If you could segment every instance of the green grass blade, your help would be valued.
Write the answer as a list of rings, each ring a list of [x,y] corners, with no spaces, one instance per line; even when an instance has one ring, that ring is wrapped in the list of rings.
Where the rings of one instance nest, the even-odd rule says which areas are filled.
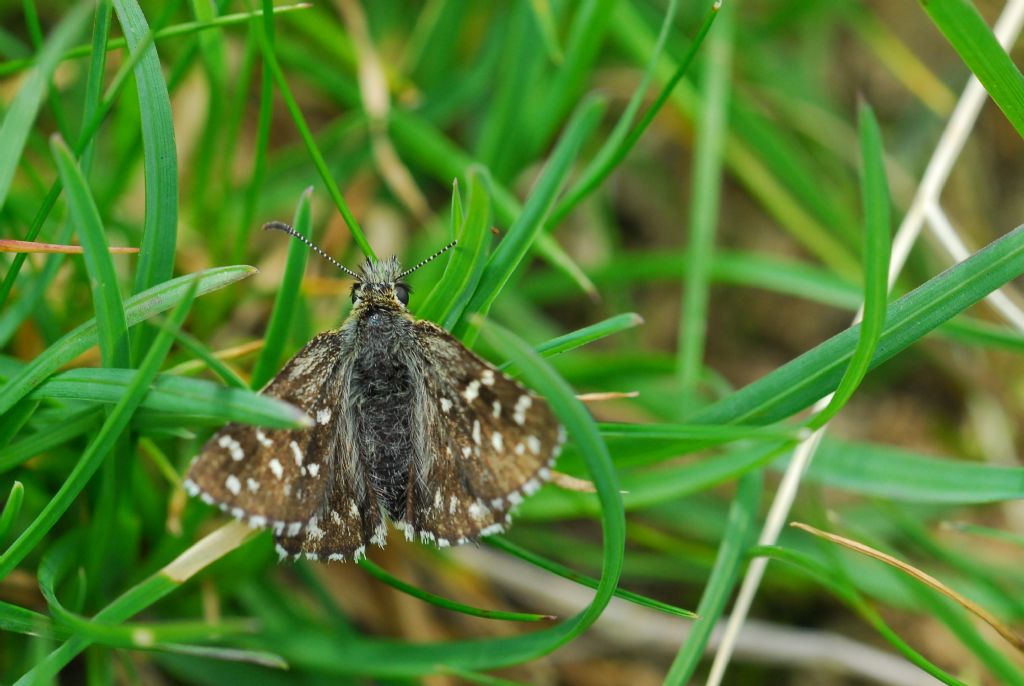
[[[865,245],[864,251],[865,283],[863,316],[857,346],[832,398],[826,407],[807,423],[810,428],[820,428],[839,412],[853,394],[870,367],[885,325],[888,290],[888,277],[891,247],[890,206],[888,183],[884,164],[881,134],[873,112],[864,102],[860,108],[860,136],[862,159],[862,191]]]
[[[296,428],[310,426],[310,420],[301,410],[279,399],[255,393],[249,390],[225,387],[210,381],[186,378],[172,375],[157,375],[140,404],[138,409],[170,415],[183,415],[195,420],[201,419],[206,423],[224,423],[229,421],[282,428]],[[70,370],[54,375],[35,389],[28,397],[38,399],[64,399],[109,404],[116,403],[130,388],[134,378],[133,370],[83,368]]]
[[[0,158],[0,208],[4,205],[24,148],[53,74],[62,54],[85,28],[91,7],[90,3],[80,2],[73,7],[55,29],[39,53],[36,69],[23,83],[4,114],[3,121],[0,125],[0,149],[4,152]]]
[[[729,510],[728,522],[706,586],[697,609],[698,616],[687,638],[681,646],[663,683],[684,685],[689,683],[705,651],[713,629],[720,620],[737,581],[750,543],[757,530],[758,508],[763,488],[763,480],[760,472],[750,472],[740,479],[736,493]]]
[[[315,140],[298,103],[294,96],[278,61],[273,48],[273,36],[265,27],[272,24],[273,5],[271,0],[264,0],[264,21],[257,33],[266,67],[272,74],[291,117],[328,192],[342,216],[354,240],[368,258],[376,259],[376,255],[366,238],[337,185]]]
[[[889,305],[884,328],[870,367],[876,367],[894,356],[946,321],[978,302],[986,295],[1024,273],[1024,227],[1018,227],[993,242],[964,261],[952,267]],[[787,364],[689,418],[694,423],[734,422],[767,423],[787,417],[804,408],[835,389],[851,358],[860,336],[860,325],[844,331]]]
[[[600,582],[592,577],[578,573],[563,565],[529,551],[515,544],[501,536],[494,536],[486,539],[486,543],[497,549],[504,551],[533,565],[564,578],[595,590]],[[687,610],[673,606],[621,588],[616,588],[614,596],[640,606],[646,607],[669,615],[694,619],[695,614]]]
[[[645,112],[640,122],[630,129],[636,111],[646,92],[646,86],[660,60],[662,49],[662,42],[671,26],[671,17],[674,12],[674,4],[669,7],[658,38],[653,44],[645,74],[624,114],[612,135],[552,213],[550,222],[557,223],[586,197],[619,165],[636,143],[670,96],[678,83],[687,72],[718,14],[718,2],[710,6],[698,32],[683,58],[679,62],[671,76],[666,79],[658,96]],[[616,26],[621,17],[612,20],[612,25]],[[620,14],[621,7],[616,7],[616,14]]]
[[[2,512],[0,512],[0,544],[5,541],[15,521],[21,512],[21,508],[24,496],[24,485],[19,481],[14,481],[4,504]]]
[[[92,287],[99,345],[104,365],[108,367],[128,367],[130,363],[130,352],[127,322],[111,254],[100,215],[85,180],[70,151],[61,139],[55,138],[50,143],[67,199],[71,221],[75,224],[84,250],[84,259]]]
[[[564,184],[580,147],[593,131],[604,109],[604,101],[592,97],[580,105],[548,160],[523,210],[487,263],[478,286],[465,310],[466,314],[486,314],[495,299],[526,256],[532,244],[543,229],[545,220],[560,190]],[[456,334],[464,334],[469,325],[465,316],[455,330]]]
[[[50,375],[98,342],[97,321],[90,319],[54,343],[43,353],[24,366],[21,371],[0,388],[0,416]],[[179,303],[186,293],[193,278],[198,278],[197,296],[229,285],[256,272],[249,266],[230,266],[212,269],[164,282],[131,297],[124,302],[124,309],[128,325],[133,325],[158,313],[169,309]]]
[[[638,326],[644,323],[642,317],[635,313],[623,313],[545,342],[536,347],[536,351],[544,357],[549,357],[570,351],[593,342]]]
[[[962,505],[1019,500],[1024,498],[1024,468],[940,458],[890,446],[860,442],[849,443],[830,439],[823,441],[806,475],[809,481],[852,492],[896,502]]]
[[[185,22],[164,28],[154,33],[154,41],[160,41],[170,38],[181,37],[212,29],[224,28],[248,22],[251,18],[263,16],[262,9],[249,12],[235,13],[212,18],[208,21],[199,21]],[[0,77],[4,77],[24,70],[37,64],[36,58],[11,59],[0,64]],[[65,50],[59,61],[65,61],[89,56],[95,54],[95,44],[82,44]],[[305,4],[279,6],[274,8],[275,15],[307,9],[312,6]],[[127,44],[124,38],[114,38],[104,43],[106,52],[123,49]]]
[[[0,474],[17,466],[34,456],[61,445],[85,433],[95,427],[100,418],[98,412],[89,410],[60,422],[57,426],[42,432],[33,433],[7,446],[0,450]]]
[[[264,338],[264,345],[257,360],[249,387],[256,389],[261,388],[278,372],[294,317],[294,311],[299,301],[301,283],[310,249],[299,241],[293,240],[290,245],[284,275],[277,289],[269,323]],[[311,235],[310,200],[313,188],[309,188],[301,195],[294,217],[293,228],[308,239]]]
[[[100,430],[79,459],[65,481],[36,517],[12,544],[0,556],[0,579],[5,578],[38,544],[73,503],[119,438],[145,394],[150,383],[157,373],[173,341],[173,337],[167,332],[160,332],[136,373],[130,386],[111,411]],[[198,287],[198,278],[192,276],[170,317],[174,326],[181,326],[190,308]]]
[[[555,618],[549,615],[543,615],[531,613],[511,612],[481,609],[453,601],[423,590],[400,580],[366,558],[359,560],[359,565],[372,576],[381,581],[406,594],[429,603],[437,607],[468,615],[489,619],[510,621],[533,622],[548,621]]]
[[[1024,137],[1024,77],[994,35],[973,4],[967,0],[920,0],[926,12],[979,81],[1021,137]]]
[[[677,374],[681,390],[691,397],[695,395],[703,364],[710,292],[710,272],[717,228],[722,181],[722,157],[727,128],[735,21],[733,12],[731,8],[724,13],[716,33],[712,36],[703,74],[703,98],[695,133],[695,144],[687,252],[688,262],[684,282],[677,351]],[[652,74],[656,56],[647,70]]]
[[[754,548],[754,554],[766,556],[789,563],[821,585],[854,610],[897,650],[913,663],[929,674],[946,684],[957,686],[966,686],[966,684],[945,672],[918,653],[887,625],[879,613],[857,593],[852,586],[839,580],[840,575],[822,565],[806,554],[778,547],[762,547]]]
[[[134,69],[139,105],[144,154],[146,203],[143,236],[133,292],[138,293],[170,278],[173,272],[178,220],[178,169],[171,104],[159,57],[143,12],[135,0],[113,0],[114,8],[130,49],[134,52],[141,51],[142,55]],[[150,336],[143,332],[136,344],[136,355],[147,348]]]
[[[486,261],[492,215],[488,187],[489,178],[485,168],[474,166],[467,171],[467,210],[458,228],[457,236],[458,244],[452,253],[444,273],[418,310],[420,318],[428,319],[450,329],[456,324],[478,283]]]

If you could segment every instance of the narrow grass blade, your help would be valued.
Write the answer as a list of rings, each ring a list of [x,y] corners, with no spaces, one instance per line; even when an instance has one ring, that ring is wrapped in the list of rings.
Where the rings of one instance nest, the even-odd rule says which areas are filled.
[[[1002,47],[983,18],[969,0],[920,0],[927,13],[971,71],[975,75],[1021,137],[1024,137],[1024,77],[1010,57]]]
[[[292,240],[289,246],[287,261],[283,278],[277,289],[270,318],[264,338],[264,345],[257,360],[249,386],[255,389],[262,388],[276,373],[280,368],[281,360],[294,317],[294,311],[299,301],[301,283],[310,250],[299,241]],[[310,200],[313,188],[308,188],[301,196],[295,212],[293,228],[304,237],[311,238]]]
[[[677,376],[682,392],[691,398],[695,398],[703,364],[710,295],[710,273],[718,222],[718,210],[721,199],[723,151],[729,121],[728,106],[732,76],[732,59],[735,30],[734,5],[730,4],[711,39],[702,78],[703,96],[696,124],[692,188],[687,237],[688,263],[682,286],[682,306],[679,323],[677,353]],[[653,63],[647,68],[653,72]]]
[[[735,587],[750,543],[755,535],[758,516],[758,506],[763,489],[763,479],[760,471],[746,473],[739,481],[737,491],[730,506],[728,522],[704,591],[697,608],[697,618],[688,636],[681,646],[663,682],[666,686],[674,684],[684,685],[689,683],[704,653],[714,627],[718,624]]]
[[[538,567],[556,575],[592,589],[597,588],[598,580],[592,577],[578,573],[571,569],[552,560],[545,558],[515,544],[501,536],[493,536],[484,540],[488,545],[508,553]],[[670,615],[693,619],[697,616],[692,612],[618,587],[613,595],[626,601]]]
[[[807,423],[812,430],[822,427],[840,411],[853,394],[870,367],[885,325],[890,255],[891,250],[890,207],[888,184],[884,163],[881,134],[872,110],[863,102],[860,108],[860,136],[862,160],[862,177],[861,182],[864,217],[864,264],[865,278],[863,316],[856,348],[831,400],[826,407]]]
[[[457,229],[458,244],[452,253],[444,273],[418,310],[420,318],[428,319],[450,329],[456,324],[478,283],[485,265],[491,219],[490,197],[488,187],[489,178],[485,169],[474,165],[467,173],[467,210]]]
[[[30,362],[0,388],[0,415],[3,414],[47,377],[98,342],[97,321],[90,319],[54,343],[43,353]],[[164,282],[126,300],[124,309],[128,325],[133,325],[155,314],[169,309],[180,302],[185,295],[193,279],[197,280],[197,296],[223,287],[253,274],[256,269],[246,266],[230,266],[212,269]]]
[[[0,473],[7,471],[23,463],[32,457],[61,445],[85,433],[97,425],[100,419],[99,411],[93,410],[87,410],[63,421],[56,426],[45,431],[32,433],[0,450]]]
[[[5,541],[12,527],[14,522],[20,514],[24,495],[24,485],[19,481],[14,481],[9,492],[0,515],[0,543]]]
[[[583,102],[577,110],[544,168],[523,210],[487,263],[476,291],[464,310],[466,314],[486,314],[495,299],[526,256],[533,242],[543,229],[545,220],[560,190],[564,184],[581,145],[591,135],[605,107],[602,100],[592,98]],[[459,325],[455,327],[456,334],[464,334],[469,326],[465,315]]]
[[[155,32],[153,41],[161,41],[168,38],[181,37],[212,29],[225,28],[248,22],[251,18],[263,16],[262,9],[249,12],[234,13],[212,18],[208,21],[200,21],[184,22],[167,27]],[[23,58],[4,61],[0,66],[0,77],[4,77],[31,67],[37,63],[36,58]],[[90,56],[94,51],[94,45],[82,44],[66,50],[60,58],[60,62]],[[303,4],[276,6],[273,13],[277,15],[298,10],[310,9],[313,5]],[[104,43],[106,52],[123,49],[127,44],[124,38],[114,38]]]
[[[544,357],[549,357],[573,350],[593,342],[638,326],[644,323],[642,317],[635,313],[624,313],[609,318],[599,322],[547,341],[536,347],[536,352]]]
[[[71,220],[75,224],[85,252],[84,258],[92,287],[99,345],[104,365],[108,367],[128,367],[130,363],[130,349],[127,323],[119,286],[101,218],[98,210],[83,176],[75,161],[74,157],[62,140],[56,138],[51,141],[51,147],[65,191]]]
[[[296,428],[310,426],[312,421],[301,410],[279,399],[258,394],[246,389],[228,388],[210,381],[161,374],[156,376],[138,408],[170,415],[179,414],[225,423],[230,421],[281,428]],[[134,376],[132,370],[83,368],[66,371],[53,376],[34,390],[28,397],[42,399],[70,399],[101,403],[115,403],[130,389]]]
[[[148,37],[149,27],[141,9],[135,0],[114,0],[114,8],[128,44],[132,51],[144,50],[143,55],[134,69],[139,104],[144,152],[146,203],[141,256],[136,274],[134,290],[137,293],[169,279],[172,273],[177,233],[178,170],[173,121],[169,96],[156,48]],[[144,348],[140,340],[139,351]]]
[[[305,118],[292,92],[273,50],[272,35],[262,27],[271,22],[273,7],[271,0],[264,0],[264,22],[257,34],[265,62],[266,67],[273,76],[281,95],[312,160],[328,192],[342,216],[354,240],[368,258],[377,259],[373,250],[343,197],[310,130]]]
[[[432,593],[425,591],[398,579],[368,559],[364,558],[359,561],[359,565],[375,578],[402,592],[431,604],[437,607],[472,616],[498,620],[530,622],[548,621],[554,619],[551,615],[501,611],[481,609],[447,599]]]
[[[830,439],[823,441],[805,477],[809,481],[855,493],[897,502],[963,505],[1024,500],[1024,468],[940,458],[886,445]]]
[[[879,613],[849,584],[839,580],[842,576],[827,568],[806,554],[774,546],[759,546],[753,550],[753,554],[766,556],[789,563],[816,582],[821,585],[856,612],[896,649],[908,659],[927,673],[946,684],[953,686],[967,686],[965,682],[961,681],[950,675],[929,661],[903,640],[898,633],[889,627]]]
[[[0,125],[0,149],[4,152],[0,158],[0,208],[4,205],[24,148],[53,74],[61,56],[83,31],[91,9],[91,3],[79,2],[66,14],[40,51],[34,72],[24,81],[4,114],[3,121]]]
[[[129,388],[112,410],[98,433],[79,459],[63,484],[38,515],[7,550],[0,554],[0,579],[5,578],[43,538],[73,503],[119,438],[145,394],[150,383],[157,373],[173,341],[173,337],[167,332],[160,332],[141,364]],[[169,319],[174,325],[180,327],[191,306],[198,287],[198,279],[192,276]]]
[[[884,328],[870,366],[874,368],[891,358],[943,323],[981,300],[984,296],[1024,273],[1024,227],[1018,227],[888,306]],[[846,330],[792,361],[722,400],[694,414],[688,421],[699,423],[737,422],[768,423],[793,415],[835,389],[851,358],[860,336],[860,324]]]

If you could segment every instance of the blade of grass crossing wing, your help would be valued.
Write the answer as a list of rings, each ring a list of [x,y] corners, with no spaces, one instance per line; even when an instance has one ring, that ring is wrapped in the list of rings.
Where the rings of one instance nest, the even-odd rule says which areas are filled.
[[[458,320],[476,287],[484,268],[491,220],[490,198],[488,190],[488,175],[483,168],[474,165],[467,174],[467,210],[459,226],[457,235],[458,243],[452,253],[443,275],[418,310],[418,316],[438,323],[446,328],[452,328]]]
[[[257,360],[251,379],[250,387],[255,389],[262,388],[274,375],[280,367],[281,358],[290,332],[295,310],[299,301],[301,283],[310,250],[299,241],[292,240],[290,244],[284,275],[276,291],[274,304],[264,339],[264,345]],[[294,215],[294,229],[308,239],[311,234],[310,200],[313,188],[308,188],[301,196]]]
[[[71,219],[76,226],[84,251],[84,259],[92,288],[100,350],[104,366],[125,368],[130,366],[130,355],[128,327],[115,271],[99,212],[71,152],[61,139],[55,138],[50,145],[66,195]]]
[[[708,581],[697,609],[698,618],[693,625],[688,636],[680,648],[663,684],[688,684],[694,673],[703,655],[712,631],[721,618],[727,603],[732,594],[750,542],[756,531],[758,506],[763,488],[763,479],[760,470],[746,473],[739,481],[737,491],[730,508],[728,522]]]
[[[0,579],[5,578],[37,545],[73,503],[75,499],[86,485],[131,419],[133,413],[141,402],[172,344],[173,338],[169,332],[161,331],[146,355],[126,393],[111,411],[98,433],[86,449],[59,490],[9,548],[0,555]],[[186,316],[196,295],[199,280],[193,275],[169,319],[173,327],[180,327]]]
[[[921,3],[929,16],[946,38],[1020,135],[1024,138],[1024,77],[1007,53],[1001,46],[989,27],[972,3],[965,0],[929,0]]]
[[[7,110],[0,125],[0,150],[5,151],[0,158],[0,208],[4,205],[17,167],[22,157],[22,152],[38,113],[52,75],[62,55],[71,45],[83,30],[90,12],[90,3],[80,2],[73,7],[56,27],[39,54],[34,71],[25,79]]]
[[[454,330],[457,335],[464,336],[468,328],[467,315],[486,314],[501,290],[524,259],[534,241],[544,227],[544,222],[550,211],[557,196],[567,179],[572,164],[582,144],[594,130],[604,110],[604,101],[596,98],[588,98],[577,109],[547,162],[521,213],[487,263],[478,286],[466,307],[462,318]]]
[[[891,247],[890,240],[890,204],[888,184],[884,164],[881,134],[876,120],[869,106],[865,103],[860,106],[860,136],[862,159],[862,197],[864,216],[864,260],[865,282],[863,316],[856,348],[832,398],[827,406],[808,422],[808,426],[815,429],[825,425],[843,407],[853,394],[870,367],[885,325],[888,290],[888,276]]]
[[[50,375],[96,343],[98,339],[96,319],[91,319],[65,335],[26,365],[4,385],[0,387],[0,416]],[[197,294],[201,295],[226,286],[254,273],[256,269],[246,266],[231,266],[212,269],[164,282],[132,297],[125,301],[124,311],[128,325],[133,325],[155,314],[171,308],[181,300],[193,279],[198,281]]]

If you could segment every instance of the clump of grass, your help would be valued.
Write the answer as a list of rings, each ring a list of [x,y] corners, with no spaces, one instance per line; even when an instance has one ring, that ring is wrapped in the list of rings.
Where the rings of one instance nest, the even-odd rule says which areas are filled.
[[[141,664],[184,682],[303,681],[346,675],[407,678],[446,673],[489,683],[495,670],[527,680],[529,665],[586,634],[616,596],[674,627],[646,652],[629,647],[619,659],[655,661],[669,683],[687,683],[700,673],[711,630],[728,611],[739,628],[760,583],[773,594],[752,609],[781,625],[802,621],[799,608],[828,606],[831,626],[850,608],[911,665],[951,684],[956,673],[984,670],[1003,683],[1024,683],[1010,647],[987,640],[960,609],[898,572],[781,527],[796,517],[916,564],[1004,622],[1020,618],[1019,577],[988,544],[966,560],[942,522],[951,508],[989,504],[988,525],[1002,503],[1022,498],[1021,467],[980,463],[999,442],[983,432],[930,432],[931,452],[907,440],[881,440],[856,416],[901,395],[906,365],[958,379],[964,399],[995,396],[1004,419],[1019,413],[1010,383],[1024,336],[968,310],[1024,273],[1024,231],[991,231],[984,248],[943,272],[932,254],[917,254],[894,284],[923,216],[940,229],[950,224],[932,182],[911,201],[907,181],[920,175],[906,128],[868,87],[856,118],[811,65],[845,63],[821,26],[849,26],[858,40],[851,52],[873,55],[896,82],[928,70],[905,49],[885,15],[840,4],[779,10],[682,3],[433,3],[414,9],[399,2],[252,8],[200,3],[143,10],[134,0],[78,4],[58,17],[27,1],[0,34],[0,78],[10,85],[0,124],[0,239],[16,240],[0,289],[0,616],[0,681],[40,683],[77,669],[90,681],[131,680]],[[345,284],[293,243],[252,231],[267,219],[290,217],[299,231],[349,263],[394,249],[410,261],[457,237],[460,248],[415,275],[413,311],[445,326],[548,398],[571,435],[558,469],[594,485],[594,493],[547,487],[524,504],[511,532],[476,551],[438,551],[397,541],[364,566],[276,565],[267,534],[229,523],[183,493],[180,476],[208,433],[227,421],[297,427],[296,409],[255,393],[296,348],[343,316]],[[933,22],[1018,132],[1024,130],[1024,79],[965,0],[933,0],[914,21]],[[896,612],[944,624],[966,657],[961,665],[925,651],[921,635],[885,624]],[[903,102],[912,117],[937,130],[942,112],[919,112],[953,100],[932,73]],[[763,333],[744,327],[744,315],[799,331],[799,349],[765,357]],[[523,564],[519,590],[486,581],[514,562]],[[83,255],[45,252],[42,244],[81,244]],[[759,311],[730,293],[778,298]],[[715,684],[731,659],[723,647],[710,671]],[[801,308],[812,308],[832,329],[808,327]],[[828,318],[863,306],[862,324]],[[1008,321],[1024,321],[1010,302],[997,302]],[[791,256],[760,247],[770,233]],[[584,407],[583,391],[614,399]],[[139,255],[113,253],[109,245],[138,246]],[[890,254],[891,225],[907,208]],[[970,355],[972,374],[947,360]],[[810,496],[790,511],[797,485]]]

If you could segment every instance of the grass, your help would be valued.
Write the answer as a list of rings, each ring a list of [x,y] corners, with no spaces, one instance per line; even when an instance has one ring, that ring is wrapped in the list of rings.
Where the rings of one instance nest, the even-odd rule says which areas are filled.
[[[1015,181],[1023,79],[970,1],[932,0],[897,10],[844,3],[641,3],[377,3],[272,7],[272,3],[79,3],[60,13],[30,1],[0,4],[0,238],[81,245],[85,254],[0,254],[0,683],[145,683],[152,672],[183,683],[408,681],[444,674],[482,683],[534,683],[541,665],[559,682],[595,682],[609,667],[654,669],[666,683],[763,683],[791,678],[865,679],[880,664],[940,679],[1024,683],[1024,660],[948,598],[892,568],[783,525],[796,519],[886,552],[949,585],[1004,623],[1020,623],[1019,531],[1008,504],[1024,497],[1024,469],[1014,462],[1022,331],[993,319],[979,303],[1024,273],[1024,229],[1004,186]],[[558,470],[594,485],[594,493],[548,485],[523,505],[511,531],[476,549],[436,550],[396,539],[364,565],[277,565],[268,533],[251,532],[184,494],[180,478],[207,435],[226,421],[297,427],[303,420],[290,406],[253,393],[314,333],[337,325],[347,310],[346,281],[297,242],[256,228],[282,218],[348,265],[394,251],[409,265],[456,238],[459,246],[413,275],[412,311],[441,324],[546,397],[570,433]],[[971,226],[972,256],[957,264],[917,237],[911,200],[962,82],[973,72],[998,108],[972,127],[976,140],[948,194],[922,200],[930,225]],[[741,627],[748,603],[770,633],[801,625],[812,652],[838,632],[855,637],[873,659],[847,664],[823,647],[810,665],[782,646],[771,669],[720,646],[713,662],[704,658],[713,629],[726,614]],[[591,641],[602,616],[619,636],[644,635],[645,647],[622,642],[605,661],[568,665],[561,645]],[[111,253],[110,245],[141,247],[139,255]],[[605,612],[612,602],[630,604],[634,613]]]

